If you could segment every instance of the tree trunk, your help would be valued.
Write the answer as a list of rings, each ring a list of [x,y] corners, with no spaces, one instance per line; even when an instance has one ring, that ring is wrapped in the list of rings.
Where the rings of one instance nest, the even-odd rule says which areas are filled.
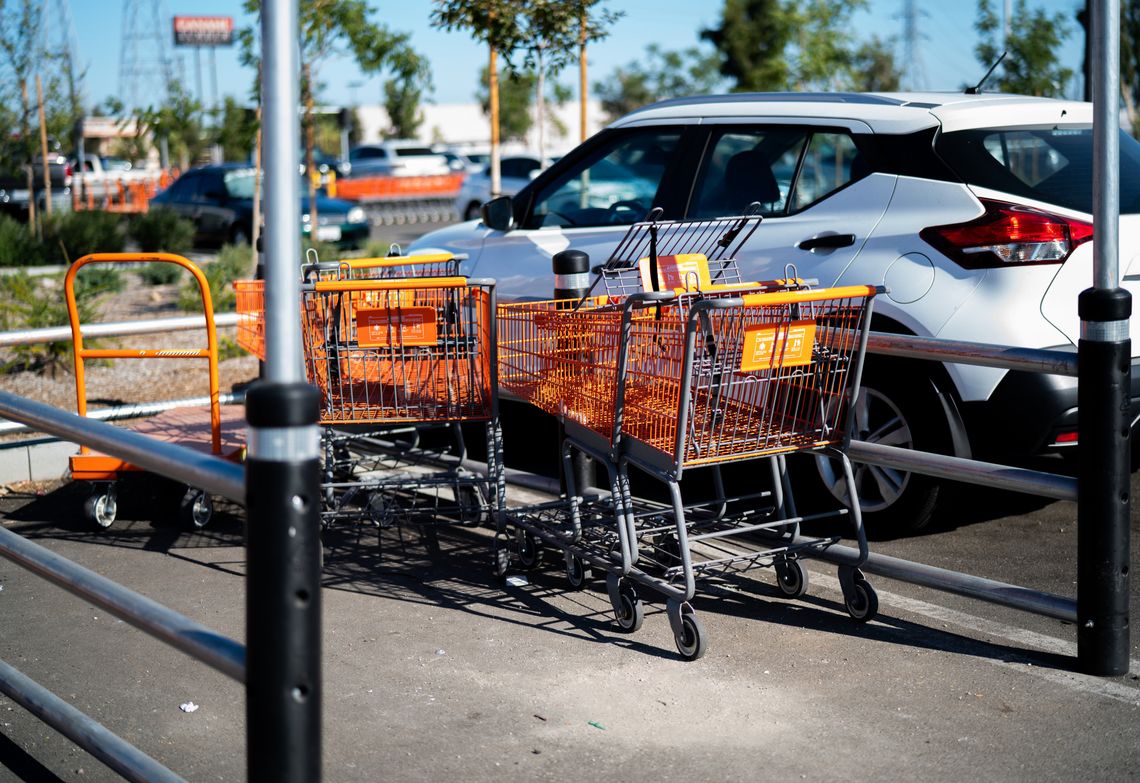
[[[491,135],[491,159],[490,163],[491,175],[491,197],[497,197],[501,191],[499,95],[497,67],[497,53],[492,45],[489,54],[489,65],[488,69]]]
[[[313,117],[314,99],[310,63],[305,63],[303,67],[303,85],[305,92],[304,115],[305,141],[305,167],[308,190],[308,203],[310,219],[310,241],[314,243],[318,242],[318,234],[319,218],[316,200],[316,187],[313,175],[315,171],[314,160],[314,136]]]
[[[580,21],[579,54],[580,88],[580,141],[585,141],[587,137],[587,106],[588,98],[586,37],[587,29],[587,15],[584,9]]]
[[[52,199],[50,169],[48,154],[47,133],[45,115],[42,82],[41,76],[37,74],[36,78],[37,100],[42,169],[45,197],[45,216],[50,218],[52,211]]]
[[[29,153],[29,143],[30,131],[28,119],[30,111],[26,78],[20,81],[22,107],[21,122],[21,141],[28,156],[26,164],[26,184],[28,192],[28,214],[29,226],[35,235],[39,237],[39,227],[37,221],[34,188],[34,176],[33,155]]]

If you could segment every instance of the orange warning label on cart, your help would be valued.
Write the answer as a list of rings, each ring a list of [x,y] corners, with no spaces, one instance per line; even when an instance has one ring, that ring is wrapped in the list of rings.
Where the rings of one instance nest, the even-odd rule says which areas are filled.
[[[749,372],[785,367],[808,365],[811,361],[816,328],[816,322],[809,320],[785,323],[759,324],[746,327],[740,371]]]
[[[357,342],[360,347],[374,347],[394,345],[413,346],[434,344],[437,340],[436,313],[434,307],[416,307],[363,309],[356,310]]]
[[[658,290],[689,291],[706,290],[711,284],[707,258],[703,254],[691,253],[687,254],[658,256]],[[643,257],[639,262],[643,291],[653,291],[651,260]]]

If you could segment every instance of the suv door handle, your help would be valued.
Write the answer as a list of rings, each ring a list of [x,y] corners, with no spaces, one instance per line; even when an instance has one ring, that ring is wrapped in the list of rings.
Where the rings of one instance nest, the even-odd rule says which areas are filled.
[[[853,245],[855,241],[855,234],[825,234],[802,240],[794,246],[799,249],[807,251],[813,251],[817,249],[836,249]]]

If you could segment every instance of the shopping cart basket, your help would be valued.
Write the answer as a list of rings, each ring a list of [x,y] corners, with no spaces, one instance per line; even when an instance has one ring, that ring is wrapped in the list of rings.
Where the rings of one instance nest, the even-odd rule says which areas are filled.
[[[617,307],[604,299],[558,314],[565,334],[575,320],[594,343],[566,359],[556,351],[545,354],[548,379],[568,379],[566,387],[546,391],[567,427],[563,451],[568,487],[561,515],[549,508],[512,510],[507,517],[521,532],[520,549],[542,543],[563,550],[571,583],[579,586],[591,567],[603,568],[619,625],[628,631],[640,627],[643,611],[637,585],[664,596],[679,651],[688,659],[702,655],[707,637],[689,602],[695,593],[697,578],[737,574],[762,566],[775,567],[780,587],[787,595],[802,595],[808,579],[800,560],[835,544],[839,536],[801,538],[783,464],[784,454],[811,450],[841,460],[850,488],[854,487],[844,447],[849,439],[850,400],[856,395],[875,287],[855,287],[763,293],[695,301],[682,309],[675,293],[632,294]],[[868,551],[856,497],[846,510],[862,559],[839,570],[847,608],[852,617],[865,621],[874,615],[877,598],[858,568]],[[584,451],[608,466],[612,518],[598,512],[596,500],[579,507],[569,463],[571,449]],[[766,458],[774,489],[737,498],[724,495],[719,465]],[[509,310],[520,320],[543,321],[550,303],[501,306],[504,388],[512,388]],[[712,467],[719,493],[712,503],[685,505],[680,484],[685,469]],[[629,468],[665,484],[670,502],[658,505],[631,498]]]
[[[85,368],[86,360],[151,359],[194,359],[207,361],[209,405],[201,408],[175,408],[135,423],[131,429],[162,440],[209,452],[227,459],[240,460],[244,455],[244,411],[241,406],[220,406],[219,399],[218,354],[212,302],[207,281],[197,266],[181,256],[162,253],[143,254],[105,253],[84,256],[72,264],[65,278],[65,294],[73,340],[76,388],[77,414],[86,417],[88,408]],[[99,263],[110,264],[167,263],[181,266],[192,274],[199,288],[205,320],[206,346],[198,349],[126,348],[105,349],[85,347],[76,296],[75,279],[82,266]],[[107,528],[114,522],[117,511],[117,485],[120,477],[141,469],[118,458],[98,453],[81,445],[79,453],[70,458],[70,470],[73,480],[92,482],[92,491],[84,505],[86,517],[100,528]],[[213,509],[211,496],[201,489],[190,487],[183,498],[180,510],[181,519],[192,528],[200,528],[209,522]]]
[[[494,281],[449,277],[414,278],[319,281],[302,285],[302,335],[307,377],[321,391],[320,420],[325,426],[325,523],[340,519],[368,520],[381,526],[411,522],[419,525],[431,547],[435,540],[431,522],[472,522],[501,508],[503,495],[502,447],[498,416]],[[459,441],[459,453],[422,459],[414,441],[422,428],[442,424],[452,427]],[[467,469],[460,423],[484,423],[487,440],[487,470],[480,474]]]

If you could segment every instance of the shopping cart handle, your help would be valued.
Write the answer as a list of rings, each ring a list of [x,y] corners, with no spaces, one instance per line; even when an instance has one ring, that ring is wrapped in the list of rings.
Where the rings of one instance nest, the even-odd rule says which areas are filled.
[[[677,298],[677,294],[672,291],[647,291],[632,294],[628,297],[628,301],[633,302],[663,302],[673,300]]]

